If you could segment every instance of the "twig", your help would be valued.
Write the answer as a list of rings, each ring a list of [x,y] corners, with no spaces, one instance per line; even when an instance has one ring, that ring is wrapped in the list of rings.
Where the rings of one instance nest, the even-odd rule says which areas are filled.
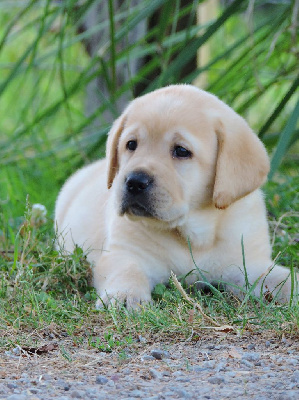
[[[217,322],[207,315],[204,312],[200,304],[195,301],[189,297],[178,280],[175,274],[171,271],[171,277],[172,279],[174,284],[181,294],[185,300],[196,308],[203,317],[204,318],[212,324],[213,326],[220,327],[220,326]]]

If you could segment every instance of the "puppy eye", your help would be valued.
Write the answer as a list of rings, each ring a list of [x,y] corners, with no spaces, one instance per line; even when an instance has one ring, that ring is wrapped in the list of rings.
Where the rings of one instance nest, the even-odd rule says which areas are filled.
[[[173,157],[176,158],[191,158],[192,156],[192,155],[191,151],[190,151],[185,148],[181,146],[175,146],[173,150]]]
[[[131,140],[127,142],[126,147],[127,149],[131,151],[135,151],[137,147],[137,141],[135,140]]]

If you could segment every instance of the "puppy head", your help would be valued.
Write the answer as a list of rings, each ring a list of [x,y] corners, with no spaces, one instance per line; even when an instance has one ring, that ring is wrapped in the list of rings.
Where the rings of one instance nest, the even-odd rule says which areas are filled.
[[[107,143],[108,175],[108,187],[114,187],[120,215],[125,214],[131,217],[149,217],[177,226],[183,223],[184,219],[190,210],[196,210],[213,204],[218,208],[224,208],[258,188],[265,181],[269,168],[269,161],[263,145],[244,120],[229,107],[214,96],[189,85],[173,85],[153,92],[134,100],[112,126]]]

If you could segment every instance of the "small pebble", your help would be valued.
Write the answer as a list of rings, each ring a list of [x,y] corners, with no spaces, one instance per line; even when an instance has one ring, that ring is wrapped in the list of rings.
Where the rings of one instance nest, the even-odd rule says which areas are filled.
[[[260,359],[260,355],[257,353],[244,353],[242,357],[243,360],[251,361],[255,362],[253,361],[258,361]]]
[[[274,385],[275,390],[281,390],[285,387],[285,383],[280,381],[279,381],[275,383],[275,387]]]
[[[155,369],[151,368],[149,369],[149,373],[151,377],[151,378],[156,379],[160,379],[161,377],[161,373]]]
[[[287,385],[289,386],[285,388],[289,390],[295,389],[299,386],[298,385],[297,383],[293,383],[289,385]]]
[[[236,372],[234,371],[229,371],[227,374],[227,376],[234,378],[236,376]]]
[[[83,391],[79,390],[73,390],[70,394],[72,398],[81,398],[85,397],[85,395]]]
[[[295,371],[294,372],[292,376],[291,379],[292,382],[299,383],[299,370],[297,370]]]
[[[169,358],[170,356],[169,357],[169,352],[158,349],[153,349],[151,352],[151,356],[155,358],[155,359],[162,360],[164,358]]]
[[[202,365],[205,368],[210,369],[214,369],[216,365],[216,361],[214,360],[210,360],[208,361],[204,361]]]
[[[193,366],[192,369],[192,371],[197,372],[202,372],[207,370],[207,368],[200,366]]]
[[[190,396],[186,390],[179,388],[174,388],[173,390],[179,397],[180,398],[186,398],[186,399],[190,397]]]
[[[53,378],[53,376],[49,374],[43,374],[41,377],[42,380],[47,381],[54,379]]]
[[[145,356],[141,357],[141,360],[144,361],[151,361],[156,359],[156,358],[150,355],[143,355]]]
[[[241,364],[246,366],[246,367],[250,368],[250,369],[254,367],[254,366],[251,362],[246,360],[247,359],[243,359],[242,361],[241,359]]]
[[[298,364],[298,360],[294,358],[289,358],[291,359],[287,359],[285,360],[288,365],[292,365],[294,366]]]
[[[208,381],[209,383],[214,384],[220,384],[225,382],[225,378],[223,376],[219,376],[215,375],[215,376],[209,378]]]
[[[57,382],[57,385],[63,389],[64,391],[68,391],[70,390],[70,386],[69,383],[63,380],[59,379]],[[41,382],[38,383],[41,384]]]
[[[170,391],[167,391],[163,392],[163,397],[166,398],[173,398],[174,396],[174,392]]]
[[[121,372],[122,372],[122,374],[126,375],[130,375],[132,371],[128,368],[124,368]]]
[[[8,384],[7,382],[7,387],[10,389],[15,389],[19,386],[17,384],[13,382],[9,382]]]
[[[108,381],[108,380],[105,376],[101,375],[97,375],[96,379],[96,383],[102,385],[106,384]]]
[[[17,348],[12,349],[13,354],[16,355],[20,355],[21,353],[21,351],[19,347],[15,347]]]
[[[250,381],[252,382],[256,382],[261,378],[257,375],[251,375],[250,377]]]
[[[147,341],[143,336],[139,335],[138,336],[137,341],[141,343],[147,343]]]
[[[173,374],[173,376],[177,377],[178,376],[182,376],[183,374],[183,372],[179,370],[177,372],[176,370]]]
[[[174,379],[176,380],[174,381],[181,382],[190,382],[190,379],[186,377],[178,377]]]
[[[222,362],[218,363],[215,368],[217,372],[224,371],[225,371],[226,367],[226,363]]]
[[[30,389],[29,387],[29,391],[33,394],[37,394],[41,392],[41,389],[35,387],[31,387]]]
[[[135,398],[144,398],[145,396],[145,395],[144,391],[143,391],[136,389],[132,391],[128,394],[131,396]]]
[[[87,388],[86,391],[85,389],[86,395],[91,396],[93,396],[97,394],[98,392],[98,388],[96,387],[90,387],[92,388]]]

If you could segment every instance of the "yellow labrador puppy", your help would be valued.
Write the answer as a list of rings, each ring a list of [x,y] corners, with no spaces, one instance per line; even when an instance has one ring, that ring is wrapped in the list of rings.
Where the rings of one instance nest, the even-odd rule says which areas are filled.
[[[57,200],[56,215],[60,246],[70,253],[76,244],[88,251],[88,259],[94,266],[94,285],[99,295],[98,307],[115,299],[126,302],[129,308],[151,300],[151,291],[158,282],[168,282],[171,270],[178,275],[186,274],[195,269],[194,261],[209,282],[221,281],[232,284],[232,290],[236,286],[243,287],[246,283],[241,242],[243,238],[247,276],[250,284],[257,282],[255,293],[272,292],[281,300],[288,300],[291,292],[291,282],[288,269],[272,265],[267,222],[263,195],[258,188],[265,182],[269,168],[269,160],[264,146],[242,118],[215,96],[189,85],[173,85],[145,95],[131,102],[123,113],[112,126],[107,143],[107,158],[96,162],[76,172],[64,185]],[[198,279],[198,275],[192,273],[188,278],[190,283]]]

